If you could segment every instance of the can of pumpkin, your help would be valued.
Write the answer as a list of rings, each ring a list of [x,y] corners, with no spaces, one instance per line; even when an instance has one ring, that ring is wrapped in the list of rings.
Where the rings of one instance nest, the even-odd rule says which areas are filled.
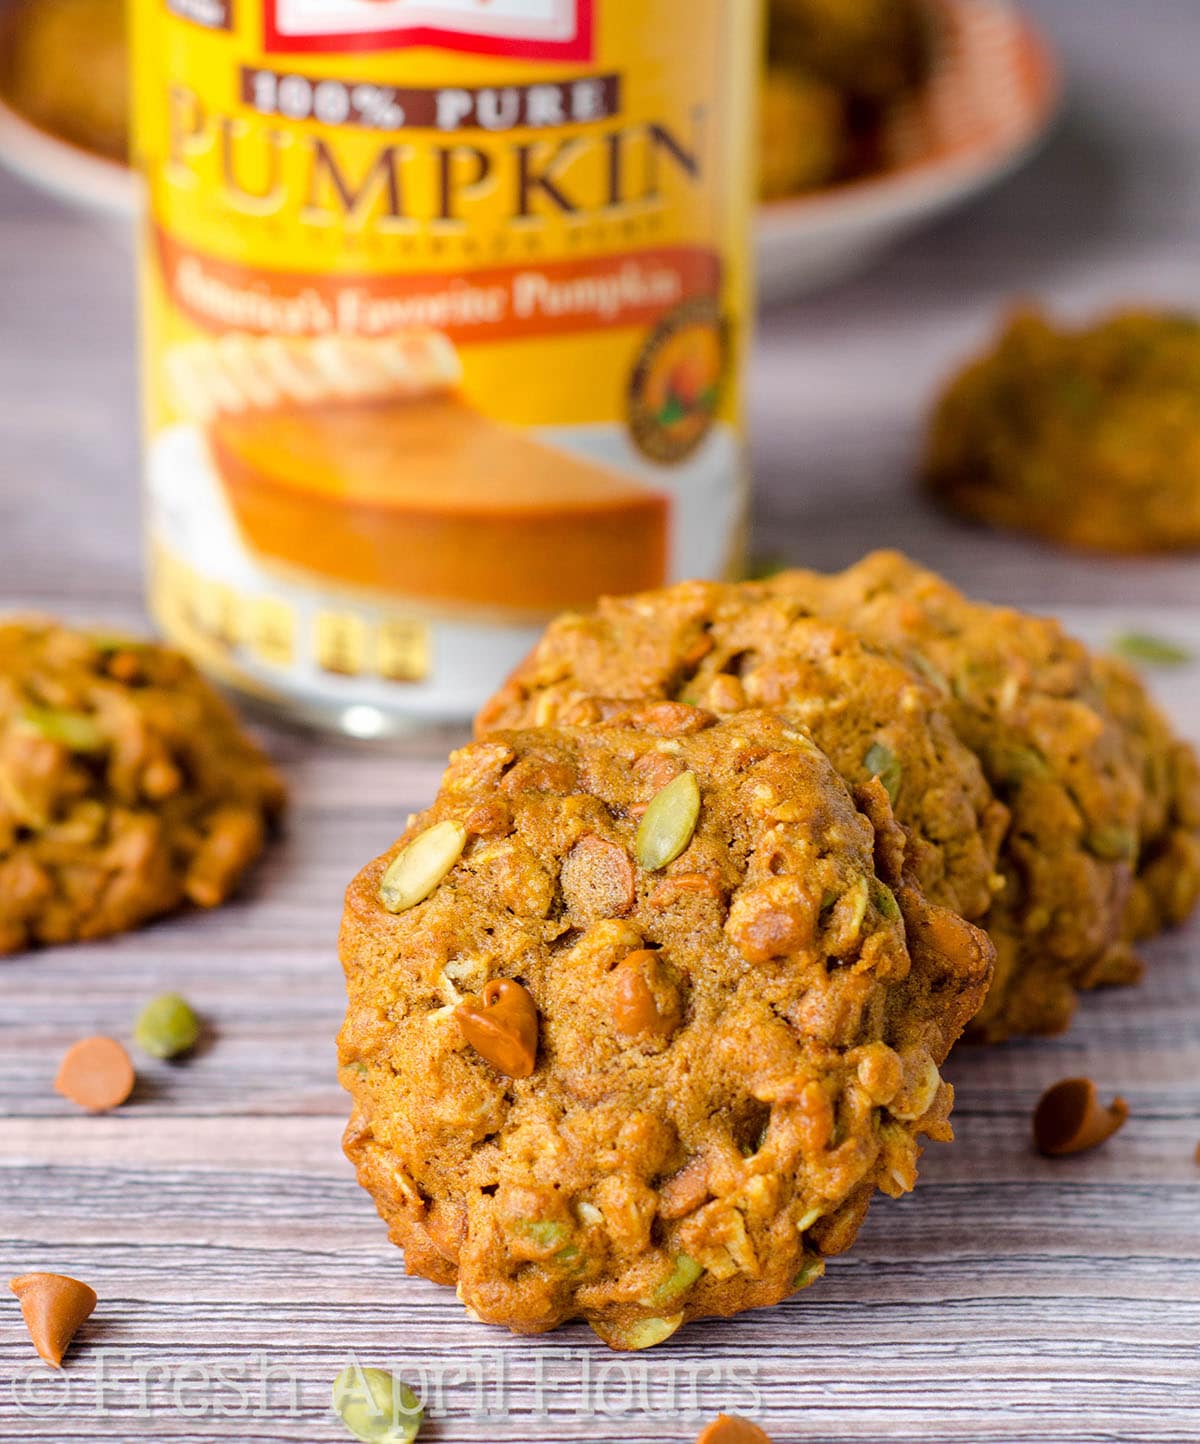
[[[135,148],[146,196],[141,253],[149,597],[164,633],[225,683],[297,715],[368,737],[395,731],[409,718],[468,715],[530,646],[547,616],[608,594],[726,573],[737,564],[745,502],[741,376],[752,312],[749,242],[760,8],[747,0],[134,0]]]

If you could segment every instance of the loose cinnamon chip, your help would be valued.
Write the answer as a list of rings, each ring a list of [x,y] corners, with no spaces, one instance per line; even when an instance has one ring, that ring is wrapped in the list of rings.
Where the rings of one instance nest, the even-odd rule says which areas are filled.
[[[89,1285],[67,1276],[50,1273],[30,1273],[10,1280],[10,1288],[19,1300],[26,1325],[35,1348],[40,1357],[55,1369],[61,1367],[62,1359],[76,1332],[93,1311],[97,1302],[97,1295]]]
[[[703,1429],[697,1439],[695,1444],[772,1444],[770,1437],[756,1425],[741,1417],[722,1414]]]
[[[128,1099],[133,1090],[135,1079],[133,1064],[124,1048],[113,1039],[103,1036],[93,1036],[72,1045],[62,1059],[54,1085],[59,1093],[91,1112],[103,1112],[117,1107]]]
[[[1102,1144],[1124,1124],[1128,1115],[1128,1106],[1122,1098],[1116,1096],[1106,1109],[1099,1104],[1095,1082],[1086,1078],[1069,1078],[1052,1085],[1042,1096],[1034,1113],[1033,1124],[1034,1141],[1039,1151],[1049,1156],[1063,1156],[1088,1150]]]

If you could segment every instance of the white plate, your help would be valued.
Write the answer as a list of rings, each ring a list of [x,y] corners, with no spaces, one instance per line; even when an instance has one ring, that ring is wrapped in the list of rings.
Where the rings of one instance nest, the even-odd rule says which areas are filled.
[[[823,287],[865,267],[905,235],[999,180],[1026,159],[1051,126],[1061,94],[1058,70],[1047,44],[1032,24],[1008,0],[931,0],[937,49],[930,80],[889,126],[888,148],[895,160],[889,169],[858,181],[761,207],[758,226],[759,284],[763,302],[769,304]]]
[[[905,235],[1002,178],[1030,154],[1053,120],[1060,94],[1058,70],[1050,50],[1036,29],[1008,0],[930,0],[938,49],[930,81],[891,126],[888,146],[896,161],[887,171],[844,185],[762,207],[758,224],[759,287],[767,305],[825,286],[869,264]],[[59,140],[33,127],[0,102],[0,158],[29,180],[65,198],[127,220],[135,214],[138,184],[129,169]]]

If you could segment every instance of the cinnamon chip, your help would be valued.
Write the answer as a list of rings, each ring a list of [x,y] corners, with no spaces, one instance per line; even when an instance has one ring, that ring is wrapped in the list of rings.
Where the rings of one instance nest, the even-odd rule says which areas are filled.
[[[1034,1113],[1033,1130],[1035,1144],[1039,1151],[1049,1156],[1060,1156],[1086,1151],[1103,1143],[1123,1125],[1128,1115],[1128,1105],[1118,1096],[1105,1108],[1099,1103],[1095,1082],[1086,1078],[1067,1078],[1053,1085],[1043,1094]]]
[[[61,1061],[54,1085],[59,1093],[91,1112],[103,1112],[114,1108],[125,1102],[133,1091],[135,1080],[134,1068],[126,1051],[117,1041],[104,1036],[94,1036],[79,1041],[71,1046]]]
[[[32,1341],[39,1356],[55,1369],[61,1367],[62,1359],[76,1332],[93,1311],[97,1302],[97,1295],[89,1285],[67,1276],[50,1273],[29,1273],[10,1280],[10,1288],[20,1301],[23,1316]]]
[[[479,999],[468,997],[455,1009],[455,1017],[464,1038],[479,1054],[499,1072],[513,1078],[529,1077],[535,1069],[539,1030],[539,1015],[533,999],[522,985],[511,979],[493,979],[486,984]]]
[[[744,1418],[722,1414],[714,1421],[706,1426],[696,1440],[696,1444],[772,1444],[770,1437],[760,1428]]]

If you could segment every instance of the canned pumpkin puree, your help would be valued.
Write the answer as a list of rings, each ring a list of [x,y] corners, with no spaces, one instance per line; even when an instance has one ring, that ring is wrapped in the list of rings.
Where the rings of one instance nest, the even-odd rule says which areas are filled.
[[[530,646],[547,616],[611,593],[729,572],[737,564],[745,507],[741,376],[751,312],[748,242],[760,14],[752,0],[134,0],[135,147],[147,198],[141,255],[150,605],[165,633],[225,682],[300,715],[367,736],[396,730],[406,717],[467,715]]]

